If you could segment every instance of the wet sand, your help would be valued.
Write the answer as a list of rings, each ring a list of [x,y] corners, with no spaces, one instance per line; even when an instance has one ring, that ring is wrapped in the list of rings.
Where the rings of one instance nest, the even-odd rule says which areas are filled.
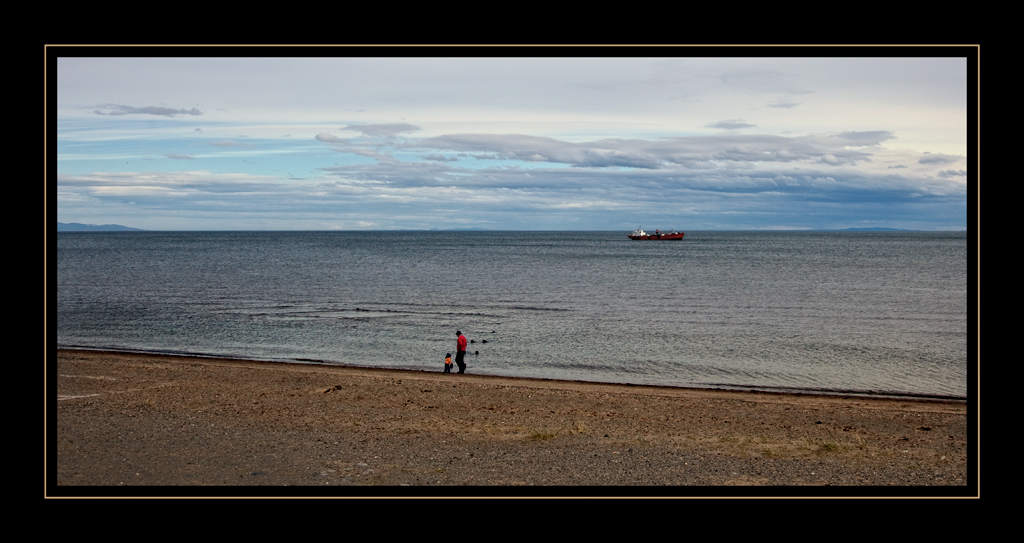
[[[970,435],[967,403],[702,390],[481,376],[424,372],[59,349],[52,377],[56,377],[56,417],[48,413],[48,495],[127,495],[466,496],[816,496],[977,496],[976,436]]]

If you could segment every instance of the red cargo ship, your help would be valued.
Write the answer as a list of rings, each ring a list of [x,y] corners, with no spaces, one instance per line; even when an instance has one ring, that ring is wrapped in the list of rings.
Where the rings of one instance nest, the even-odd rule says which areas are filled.
[[[633,240],[682,240],[684,236],[684,233],[675,231],[674,228],[671,232],[664,233],[656,229],[655,234],[649,234],[639,228],[627,237]]]

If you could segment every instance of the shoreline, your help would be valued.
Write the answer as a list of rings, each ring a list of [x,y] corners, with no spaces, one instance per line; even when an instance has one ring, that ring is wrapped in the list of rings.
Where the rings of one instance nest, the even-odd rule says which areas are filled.
[[[779,387],[760,387],[744,385],[693,386],[575,380],[542,377],[508,376],[485,374],[469,374],[478,377],[487,377],[528,381],[547,381],[570,384],[597,384],[628,387],[643,387],[700,391],[712,391],[803,396],[846,398],[879,399],[966,404],[969,398],[922,394],[845,390],[822,390]],[[269,360],[200,353],[178,353],[137,349],[118,349],[75,346],[56,347],[58,352],[85,352],[136,355],[147,355],[256,363],[293,365],[328,368],[346,368],[430,374],[436,373],[432,370],[408,368],[391,368],[375,366],[363,366],[323,360],[305,359],[291,359]]]
[[[826,492],[959,496],[976,496],[976,466],[970,470],[967,401],[876,398],[620,384],[406,370],[81,349],[58,349],[48,375],[56,378],[55,423],[49,426],[47,449],[52,454],[46,485],[50,495],[105,495],[139,487],[220,495],[297,485],[318,495],[450,495],[454,493],[497,496],[531,486],[534,496],[567,490],[568,494],[645,495],[658,485],[657,495],[757,494],[764,491],[783,495]]]

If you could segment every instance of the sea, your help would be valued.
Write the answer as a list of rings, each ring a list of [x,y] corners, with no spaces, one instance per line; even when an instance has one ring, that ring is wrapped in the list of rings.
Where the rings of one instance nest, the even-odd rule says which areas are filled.
[[[500,231],[313,231],[305,232],[57,232],[56,342],[58,347],[237,358],[296,364],[342,365],[441,372],[445,355],[455,354],[456,330],[469,337],[468,374],[696,388],[966,400],[968,392],[968,247],[966,232],[782,232],[694,231],[680,241],[631,241],[625,231],[544,232]]]

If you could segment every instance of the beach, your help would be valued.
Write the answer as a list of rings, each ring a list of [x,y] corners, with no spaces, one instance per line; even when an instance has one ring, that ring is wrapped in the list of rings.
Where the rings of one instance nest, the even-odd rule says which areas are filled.
[[[47,482],[56,494],[89,495],[93,486],[100,495],[125,487],[172,487],[176,495],[232,493],[228,487],[304,487],[318,496],[330,488],[339,495],[595,495],[700,495],[702,491],[719,494],[761,487],[786,495],[818,487],[844,487],[829,492],[891,495],[895,487],[916,495],[925,487],[940,495],[976,495],[975,443],[966,402],[784,394],[594,383],[473,375],[472,360],[466,375],[443,374],[441,362],[433,372],[80,350],[56,351],[56,403],[55,432],[48,426],[47,450],[57,454]]]

